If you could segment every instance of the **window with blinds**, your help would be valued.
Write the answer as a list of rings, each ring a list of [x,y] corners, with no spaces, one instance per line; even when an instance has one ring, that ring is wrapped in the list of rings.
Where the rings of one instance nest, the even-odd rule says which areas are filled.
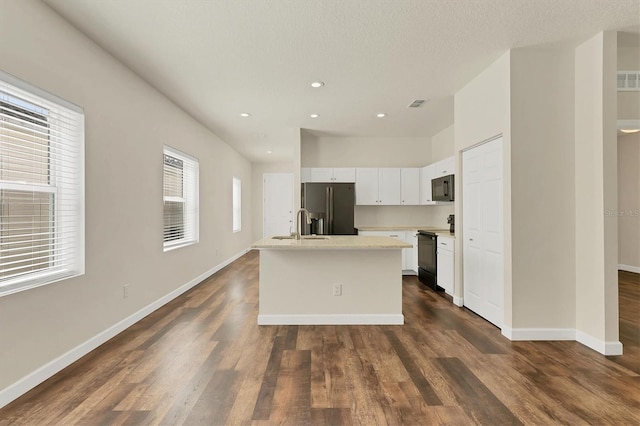
[[[241,179],[234,177],[233,180],[232,194],[233,192],[232,201],[232,218],[232,226],[233,232],[239,232],[241,229]]]
[[[0,73],[0,296],[84,273],[84,177],[83,168],[84,146],[84,115],[80,108],[4,73]]]
[[[165,251],[198,242],[198,209],[198,174],[199,160],[172,148],[165,146],[164,150],[163,171],[163,206],[164,224],[163,239]]]

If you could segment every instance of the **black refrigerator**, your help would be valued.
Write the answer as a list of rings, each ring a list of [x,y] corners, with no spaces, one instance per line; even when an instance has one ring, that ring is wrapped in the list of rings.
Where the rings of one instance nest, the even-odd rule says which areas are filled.
[[[322,235],[353,235],[358,233],[354,226],[355,183],[303,183],[301,190],[301,201],[302,207],[308,210],[311,218],[311,225],[304,225],[302,233],[307,235],[311,234]]]

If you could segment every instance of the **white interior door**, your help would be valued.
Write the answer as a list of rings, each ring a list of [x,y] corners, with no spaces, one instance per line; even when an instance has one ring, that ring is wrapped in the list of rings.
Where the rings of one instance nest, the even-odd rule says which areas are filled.
[[[502,138],[498,138],[464,152],[462,159],[463,194],[462,198],[463,230],[463,283],[464,305],[497,326],[502,328],[504,316],[504,263],[503,248],[504,244],[503,227],[503,145]]]
[[[265,173],[263,176],[263,237],[278,235],[289,235],[292,229],[293,223],[293,173]]]

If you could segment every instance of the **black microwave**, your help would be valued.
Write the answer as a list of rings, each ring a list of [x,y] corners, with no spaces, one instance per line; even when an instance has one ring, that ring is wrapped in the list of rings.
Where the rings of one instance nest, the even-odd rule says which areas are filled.
[[[441,201],[450,202],[454,201],[454,175],[448,175],[432,179],[432,201]]]

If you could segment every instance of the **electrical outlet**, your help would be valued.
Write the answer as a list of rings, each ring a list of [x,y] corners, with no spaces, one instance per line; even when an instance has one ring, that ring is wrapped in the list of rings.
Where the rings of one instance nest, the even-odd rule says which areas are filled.
[[[129,285],[127,284],[123,286],[123,298],[128,298],[129,292]]]
[[[342,284],[334,284],[333,287],[333,296],[341,296],[342,294]]]

